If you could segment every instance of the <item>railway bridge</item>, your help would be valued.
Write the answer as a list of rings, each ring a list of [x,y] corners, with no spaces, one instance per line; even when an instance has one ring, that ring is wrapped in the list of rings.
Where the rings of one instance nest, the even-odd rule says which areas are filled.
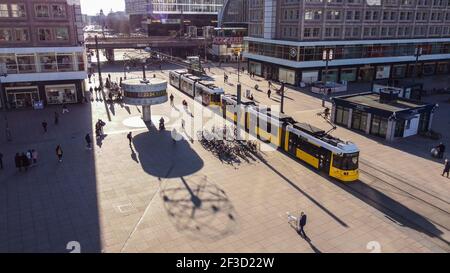
[[[110,61],[114,60],[114,49],[144,49],[148,47],[172,55],[178,55],[177,53],[185,55],[188,53],[200,53],[210,42],[210,41],[201,37],[197,38],[179,37],[156,36],[148,37],[132,37],[97,37],[98,41],[98,48],[105,50],[107,59]],[[96,48],[95,37],[89,36],[85,38],[85,45],[88,50],[92,50]]]

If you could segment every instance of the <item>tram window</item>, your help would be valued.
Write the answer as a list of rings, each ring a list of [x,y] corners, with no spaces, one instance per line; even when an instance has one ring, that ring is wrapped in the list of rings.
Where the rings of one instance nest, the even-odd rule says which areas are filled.
[[[358,153],[353,153],[355,154],[346,154],[342,156],[338,155],[333,155],[333,167],[343,170],[354,170],[358,169],[359,160],[358,159]]]

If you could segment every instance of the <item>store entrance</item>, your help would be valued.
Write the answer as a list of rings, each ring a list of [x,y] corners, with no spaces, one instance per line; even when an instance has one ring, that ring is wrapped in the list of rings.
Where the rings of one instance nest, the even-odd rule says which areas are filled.
[[[24,89],[16,89],[10,90],[6,89],[7,96],[7,100],[10,108],[17,109],[30,108],[33,106],[33,102],[39,100],[39,96],[37,88],[28,88]]]

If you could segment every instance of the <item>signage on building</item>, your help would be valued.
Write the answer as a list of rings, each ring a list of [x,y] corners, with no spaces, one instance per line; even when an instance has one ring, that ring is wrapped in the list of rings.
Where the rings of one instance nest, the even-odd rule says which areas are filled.
[[[233,44],[242,44],[243,42],[243,37],[214,37],[213,42],[213,44],[219,45],[223,45],[228,44],[228,45]]]

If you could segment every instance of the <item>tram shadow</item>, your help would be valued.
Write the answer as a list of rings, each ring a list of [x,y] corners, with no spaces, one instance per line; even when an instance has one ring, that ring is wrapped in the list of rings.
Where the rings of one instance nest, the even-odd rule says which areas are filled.
[[[161,185],[160,197],[163,201],[164,206],[170,219],[177,231],[193,239],[203,241],[214,241],[222,239],[235,232],[238,227],[237,214],[225,191],[216,184],[210,181],[206,176],[200,175],[187,176],[179,179],[166,180]]]
[[[183,138],[174,142],[170,131],[161,131],[157,130],[153,127],[150,131],[136,135],[133,139],[133,145],[138,155],[138,160],[145,172],[153,176],[160,178],[173,178],[191,175],[197,172],[203,168],[204,162],[190,146],[188,142]]]
[[[441,236],[444,234],[441,230],[437,228],[435,224],[428,220],[425,216],[421,215],[376,189],[370,186],[363,181],[359,180],[353,183],[345,184],[331,178],[327,178],[330,182],[351,194],[355,197],[376,209],[385,215],[385,217],[403,227],[407,227],[413,229],[430,237],[435,238],[444,243],[448,246],[449,242]]]

